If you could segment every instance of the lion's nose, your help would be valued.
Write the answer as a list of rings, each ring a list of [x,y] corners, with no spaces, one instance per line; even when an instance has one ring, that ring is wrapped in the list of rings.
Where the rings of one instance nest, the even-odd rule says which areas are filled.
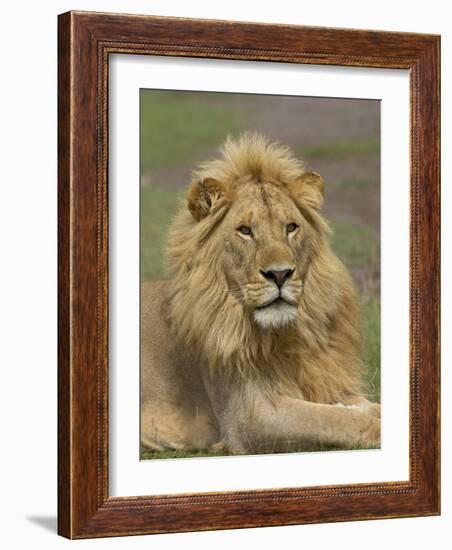
[[[285,269],[281,270],[273,270],[261,271],[261,273],[266,279],[274,281],[279,289],[283,286],[283,285],[292,275],[294,271],[293,269]]]

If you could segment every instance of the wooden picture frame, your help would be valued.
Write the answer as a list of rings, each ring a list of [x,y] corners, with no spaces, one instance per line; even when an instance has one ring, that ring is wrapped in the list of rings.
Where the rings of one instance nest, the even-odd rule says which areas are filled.
[[[59,16],[58,60],[58,208],[59,212],[58,271],[59,302],[58,331],[58,532],[65,537],[77,538],[297,524],[430,515],[440,514],[440,374],[439,370],[440,286],[440,120],[440,37],[432,35],[276,25],[80,12],[69,12]],[[132,497],[110,497],[108,487],[108,95],[109,55],[114,53],[195,57],[404,69],[410,72],[411,143],[410,224],[410,481],[281,489]]]

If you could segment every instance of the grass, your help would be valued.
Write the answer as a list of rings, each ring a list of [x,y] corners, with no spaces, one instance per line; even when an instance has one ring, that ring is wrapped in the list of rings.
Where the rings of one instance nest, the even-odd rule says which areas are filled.
[[[361,313],[362,315],[362,326],[363,346],[362,357],[365,370],[364,375],[364,379],[368,392],[369,399],[373,401],[380,402],[381,397],[380,392],[381,384],[380,367],[381,362],[380,351],[380,301],[375,297],[370,297],[362,303]]]
[[[332,225],[333,232],[331,240],[331,244],[334,251],[349,269],[358,268],[364,268],[369,269],[374,265],[379,256],[379,243],[372,229],[365,225],[340,221],[334,221]]]
[[[175,450],[153,451],[146,449],[141,449],[140,454],[140,460],[161,459],[197,458],[206,458],[230,456],[241,456],[238,454],[233,454],[226,451],[219,452],[205,451],[185,451]],[[302,453],[311,452],[340,451],[355,450],[363,450],[371,448],[366,448],[359,446],[348,448],[326,447],[320,446],[310,449],[303,448],[299,450],[292,448],[286,452],[304,452]],[[260,451],[259,453],[247,454],[243,456],[246,456],[271,454],[281,454],[285,451],[279,451],[279,453],[275,453],[274,451]]]
[[[171,450],[153,451],[146,449],[142,448],[140,452],[140,458],[144,460],[156,458],[161,459],[188,458],[199,458],[209,456],[209,457],[222,456],[227,456],[230,454],[225,451],[212,451],[208,452],[204,451],[195,451],[191,452],[187,451]]]
[[[224,106],[203,101],[201,96],[187,93],[150,90],[143,90],[140,97],[141,115],[141,173],[144,174],[151,169],[171,167],[179,163],[203,156],[203,152],[214,144],[222,143],[228,133],[236,133],[242,128],[242,119],[236,110]]]
[[[380,154],[380,140],[371,138],[362,138],[358,139],[347,139],[337,140],[333,142],[313,145],[308,147],[304,147],[300,152],[301,157],[309,159],[344,159],[350,157],[378,157]]]
[[[184,196],[184,191],[169,190],[154,186],[149,186],[141,188],[141,274],[142,280],[162,279],[166,277],[167,271],[164,254],[164,248],[166,236],[169,224],[176,211],[179,200]]]

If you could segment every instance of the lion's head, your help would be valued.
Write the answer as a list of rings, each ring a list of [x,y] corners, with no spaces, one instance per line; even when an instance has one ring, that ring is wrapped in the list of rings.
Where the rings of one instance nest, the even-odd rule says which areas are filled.
[[[300,171],[294,178],[287,173],[261,172],[244,174],[240,177],[228,180],[205,177],[194,182],[188,192],[188,207],[197,223],[211,223],[219,207],[227,211],[209,237],[221,260],[228,290],[261,328],[279,328],[296,320],[302,289],[302,283],[313,252],[313,246],[316,240],[314,230],[302,213],[304,196],[309,195],[313,209],[320,206],[322,194],[322,181],[319,175],[304,172]],[[240,145],[240,153],[250,154],[244,147],[265,147],[264,142],[249,139]],[[278,150],[268,147],[270,154]]]
[[[171,227],[168,240],[168,253],[171,270],[170,318],[176,330],[186,344],[201,350],[210,362],[231,359],[237,364],[269,361],[276,344],[287,339],[303,341],[306,349],[320,348],[327,345],[337,310],[347,309],[345,326],[351,340],[356,339],[356,307],[353,289],[346,270],[331,251],[328,242],[328,227],[320,213],[323,200],[323,180],[318,174],[306,170],[302,162],[294,158],[289,149],[277,143],[271,143],[260,135],[247,133],[237,140],[228,140],[222,150],[220,158],[203,164],[194,174],[187,197]]]

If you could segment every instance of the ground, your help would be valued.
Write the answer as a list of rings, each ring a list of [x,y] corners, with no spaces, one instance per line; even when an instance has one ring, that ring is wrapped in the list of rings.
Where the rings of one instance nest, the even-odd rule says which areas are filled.
[[[325,181],[325,197],[324,214],[332,224],[332,247],[349,269],[360,293],[363,327],[363,360],[370,399],[380,401],[380,133],[379,102],[371,100],[328,99],[205,93],[167,92],[144,90],[141,97],[141,280],[165,278],[166,272],[163,250],[166,231],[196,164],[213,157],[227,135],[236,135],[243,130],[256,130],[269,137],[287,143],[309,167],[322,175]],[[164,458],[206,456],[206,453],[182,453],[175,451],[156,453],[142,450],[142,458]]]

